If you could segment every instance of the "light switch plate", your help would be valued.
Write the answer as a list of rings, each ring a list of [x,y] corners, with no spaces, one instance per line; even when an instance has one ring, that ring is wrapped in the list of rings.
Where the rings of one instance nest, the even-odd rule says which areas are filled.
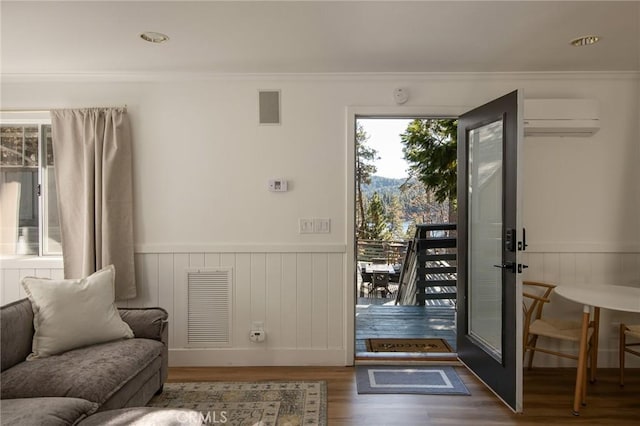
[[[330,219],[326,218],[315,218],[314,217],[313,222],[314,233],[330,233]]]
[[[288,189],[288,183],[286,180],[282,179],[270,179],[268,182],[268,187],[271,192],[286,192]]]
[[[299,221],[299,233],[302,234],[307,234],[314,233],[314,223],[313,219],[308,219],[300,218]]]

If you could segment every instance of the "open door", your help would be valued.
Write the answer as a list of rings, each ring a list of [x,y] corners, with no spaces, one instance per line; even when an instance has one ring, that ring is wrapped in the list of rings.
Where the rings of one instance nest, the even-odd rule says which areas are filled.
[[[516,412],[522,412],[522,354],[521,279],[519,275],[522,269],[519,250],[524,248],[525,242],[517,239],[523,234],[520,217],[521,191],[519,167],[520,144],[523,137],[522,122],[522,93],[515,91],[469,112],[459,117],[458,132],[458,286],[457,341],[459,359],[498,396]]]

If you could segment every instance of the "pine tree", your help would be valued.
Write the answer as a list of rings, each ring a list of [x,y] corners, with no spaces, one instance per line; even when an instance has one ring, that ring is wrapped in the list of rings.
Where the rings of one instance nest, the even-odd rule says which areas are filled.
[[[449,222],[455,222],[456,209],[457,173],[457,120],[449,119],[415,119],[410,123],[405,132],[401,135],[401,140],[404,145],[403,150],[404,156],[410,166],[409,170],[411,175],[420,181],[428,191],[432,192],[436,201],[440,203],[449,202]]]
[[[404,212],[398,196],[393,194],[385,205],[386,209],[387,222],[389,225],[392,240],[402,240],[406,237],[403,228],[404,222]]]
[[[355,172],[356,186],[356,207],[357,211],[356,218],[356,227],[357,237],[366,239],[367,227],[365,201],[362,192],[362,185],[371,183],[371,177],[377,170],[373,162],[378,159],[376,150],[367,146],[369,137],[360,123],[357,123],[355,140],[356,146],[356,168]]]
[[[391,240],[391,235],[386,217],[384,206],[380,197],[376,191],[368,201],[368,205],[366,217],[366,239],[375,240]]]

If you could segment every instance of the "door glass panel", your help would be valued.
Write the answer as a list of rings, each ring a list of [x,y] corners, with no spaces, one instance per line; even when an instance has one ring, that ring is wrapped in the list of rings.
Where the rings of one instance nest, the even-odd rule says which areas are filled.
[[[468,180],[469,255],[468,274],[468,326],[469,334],[481,347],[495,358],[501,360],[502,354],[502,269],[494,266],[502,264],[503,180],[503,122],[499,120],[469,131]]]

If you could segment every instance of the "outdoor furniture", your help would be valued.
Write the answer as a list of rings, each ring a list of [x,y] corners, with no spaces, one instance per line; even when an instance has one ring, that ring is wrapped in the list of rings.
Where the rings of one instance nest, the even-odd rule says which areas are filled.
[[[372,288],[369,294],[370,296],[379,294],[383,297],[387,297],[389,293],[389,272],[374,272],[373,275]]]
[[[372,277],[373,273],[371,272],[367,272],[364,268],[360,271],[362,282],[360,289],[360,296],[363,297],[364,295],[364,289],[366,288],[368,292],[368,294],[370,294],[372,290],[372,283],[373,279]]]
[[[631,337],[636,339],[640,339],[640,325],[632,325],[620,324],[620,339],[619,343],[620,347],[619,354],[620,382],[620,386],[624,386],[625,353],[627,352],[640,357],[640,350],[632,349],[631,346],[640,346],[640,340],[628,343],[627,342],[627,337]]]

